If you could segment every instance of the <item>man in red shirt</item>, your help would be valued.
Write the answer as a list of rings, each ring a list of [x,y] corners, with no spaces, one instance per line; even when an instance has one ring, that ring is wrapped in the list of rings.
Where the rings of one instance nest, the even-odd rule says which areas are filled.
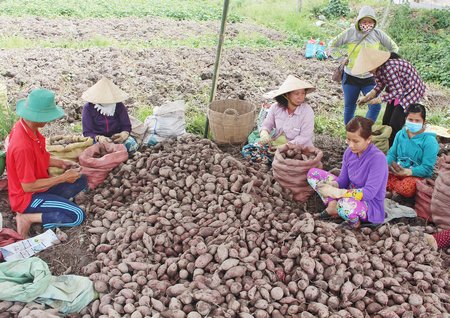
[[[8,188],[10,204],[13,211],[16,212],[17,232],[25,238],[32,223],[42,223],[45,229],[66,226],[76,226],[81,224],[85,217],[84,212],[76,204],[69,200],[75,196],[81,191],[87,189],[87,178],[79,172],[71,161],[51,158],[45,147],[45,139],[39,131],[48,122],[55,120],[64,116],[64,112],[55,102],[55,94],[51,91],[44,89],[34,89],[26,99],[19,100],[16,107],[16,112],[21,118],[14,126],[10,134],[6,160],[8,179]],[[61,176],[49,177],[48,167],[59,167],[66,170]]]

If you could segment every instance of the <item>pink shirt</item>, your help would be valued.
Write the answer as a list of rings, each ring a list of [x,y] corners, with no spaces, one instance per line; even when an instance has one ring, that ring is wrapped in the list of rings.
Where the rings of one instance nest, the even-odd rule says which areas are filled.
[[[275,131],[274,137],[278,137],[280,134],[284,133],[289,143],[306,146],[313,146],[314,132],[314,113],[311,107],[307,104],[303,103],[295,109],[294,113],[288,115],[288,110],[278,105],[278,103],[273,103],[267,116],[262,125],[261,130],[266,130],[270,132]]]

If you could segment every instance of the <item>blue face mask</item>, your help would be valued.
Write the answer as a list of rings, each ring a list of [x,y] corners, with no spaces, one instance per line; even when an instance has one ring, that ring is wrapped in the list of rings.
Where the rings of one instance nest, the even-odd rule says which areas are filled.
[[[405,125],[408,130],[412,133],[417,133],[419,131],[423,128],[423,124],[421,123],[414,123],[410,121],[406,120]]]

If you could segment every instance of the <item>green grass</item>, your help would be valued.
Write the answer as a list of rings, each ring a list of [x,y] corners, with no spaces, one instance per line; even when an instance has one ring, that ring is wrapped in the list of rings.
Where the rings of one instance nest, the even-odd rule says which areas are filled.
[[[4,140],[9,133],[14,124],[17,120],[17,117],[15,113],[11,108],[8,103],[6,85],[0,81],[0,140]]]
[[[134,109],[133,116],[143,122],[144,122],[147,117],[153,115],[153,106],[149,105],[143,105]]]
[[[8,108],[0,110],[0,140],[4,140],[9,133],[12,128],[14,124],[18,119],[17,115],[11,110]]]
[[[429,124],[436,125],[444,127],[450,127],[450,115],[448,112],[442,111],[437,111],[439,112],[434,112],[431,114],[426,115],[428,116],[427,121]]]
[[[119,41],[115,39],[101,36],[96,36],[89,39],[81,40],[60,38],[48,39],[31,39],[19,36],[4,36],[0,37],[0,47],[6,49],[44,48],[56,48],[79,49],[94,48],[117,47],[115,48],[138,50],[152,48],[177,48],[181,47],[196,48],[216,48],[218,40],[216,34],[203,34],[200,36],[192,36],[178,39],[152,38],[148,41],[144,40],[136,39],[125,41]],[[224,44],[224,48],[234,48],[239,47],[258,48],[279,47],[290,46],[290,43],[282,41],[274,41],[259,33],[241,33],[233,38],[226,38]]]
[[[0,1],[0,14],[4,15],[19,16],[35,16],[53,18],[59,17],[74,18],[88,18],[93,17],[97,18],[128,17],[132,16],[137,17],[153,16],[164,17],[180,20],[197,20],[201,21],[212,20],[219,20],[222,14],[222,1],[218,0],[166,0],[162,1],[156,0],[135,0],[131,1],[117,0],[8,0]],[[231,13],[229,18],[230,22],[242,21],[242,17],[236,15]]]

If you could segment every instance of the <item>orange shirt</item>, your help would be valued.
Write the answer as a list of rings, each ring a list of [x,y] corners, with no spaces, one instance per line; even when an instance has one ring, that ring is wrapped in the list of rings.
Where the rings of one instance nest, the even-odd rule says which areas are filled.
[[[50,154],[46,151],[45,144],[45,139],[38,131],[36,136],[31,129],[26,124],[21,118],[14,126],[10,134],[9,144],[6,157],[6,162],[8,181],[8,191],[11,208],[14,211],[22,213],[29,206],[33,192],[24,192],[21,183],[32,183],[39,179],[49,178],[48,171],[50,160]]]

